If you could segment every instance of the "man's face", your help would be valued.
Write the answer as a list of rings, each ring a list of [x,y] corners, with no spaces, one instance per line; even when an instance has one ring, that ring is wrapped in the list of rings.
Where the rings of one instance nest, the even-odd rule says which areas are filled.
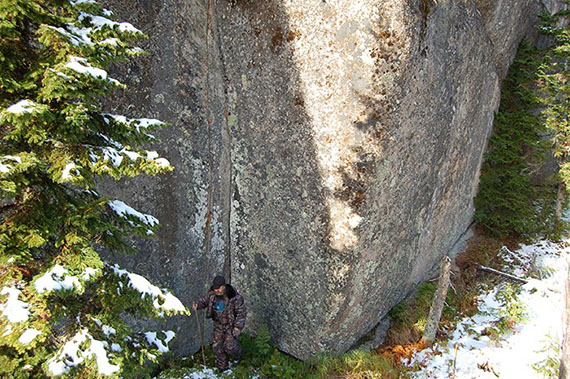
[[[224,294],[225,289],[225,285],[223,285],[218,288],[219,289],[214,289],[214,293],[218,296],[220,296]]]

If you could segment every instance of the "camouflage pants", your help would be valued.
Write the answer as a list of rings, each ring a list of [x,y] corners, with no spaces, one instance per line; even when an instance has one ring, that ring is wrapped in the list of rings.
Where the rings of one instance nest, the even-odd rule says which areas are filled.
[[[232,334],[232,330],[230,328],[229,330],[220,325],[214,325],[213,338],[213,343],[212,347],[216,358],[216,364],[220,369],[224,369],[228,367],[228,357],[238,360],[241,358],[242,352],[237,340]]]

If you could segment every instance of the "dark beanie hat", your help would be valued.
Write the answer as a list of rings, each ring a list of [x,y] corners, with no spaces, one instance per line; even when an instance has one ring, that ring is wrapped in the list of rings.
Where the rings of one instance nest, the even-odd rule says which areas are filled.
[[[226,279],[222,276],[219,275],[215,277],[213,281],[213,289],[217,289],[226,284],[225,280]]]

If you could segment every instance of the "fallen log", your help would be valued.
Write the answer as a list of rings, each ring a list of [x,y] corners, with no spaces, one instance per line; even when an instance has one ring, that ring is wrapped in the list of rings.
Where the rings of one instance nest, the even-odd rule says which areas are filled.
[[[528,283],[528,281],[519,277],[500,271],[489,267],[478,264],[476,264],[477,269],[487,272],[502,276],[507,278],[513,280],[520,282],[524,284]]]

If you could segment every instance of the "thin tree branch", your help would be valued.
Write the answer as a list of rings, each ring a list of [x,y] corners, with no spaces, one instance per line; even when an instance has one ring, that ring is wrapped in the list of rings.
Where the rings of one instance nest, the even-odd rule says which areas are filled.
[[[528,281],[524,279],[518,277],[498,270],[485,266],[478,264],[477,263],[476,267],[481,270],[487,272],[502,276],[522,283],[524,284],[528,283]]]

